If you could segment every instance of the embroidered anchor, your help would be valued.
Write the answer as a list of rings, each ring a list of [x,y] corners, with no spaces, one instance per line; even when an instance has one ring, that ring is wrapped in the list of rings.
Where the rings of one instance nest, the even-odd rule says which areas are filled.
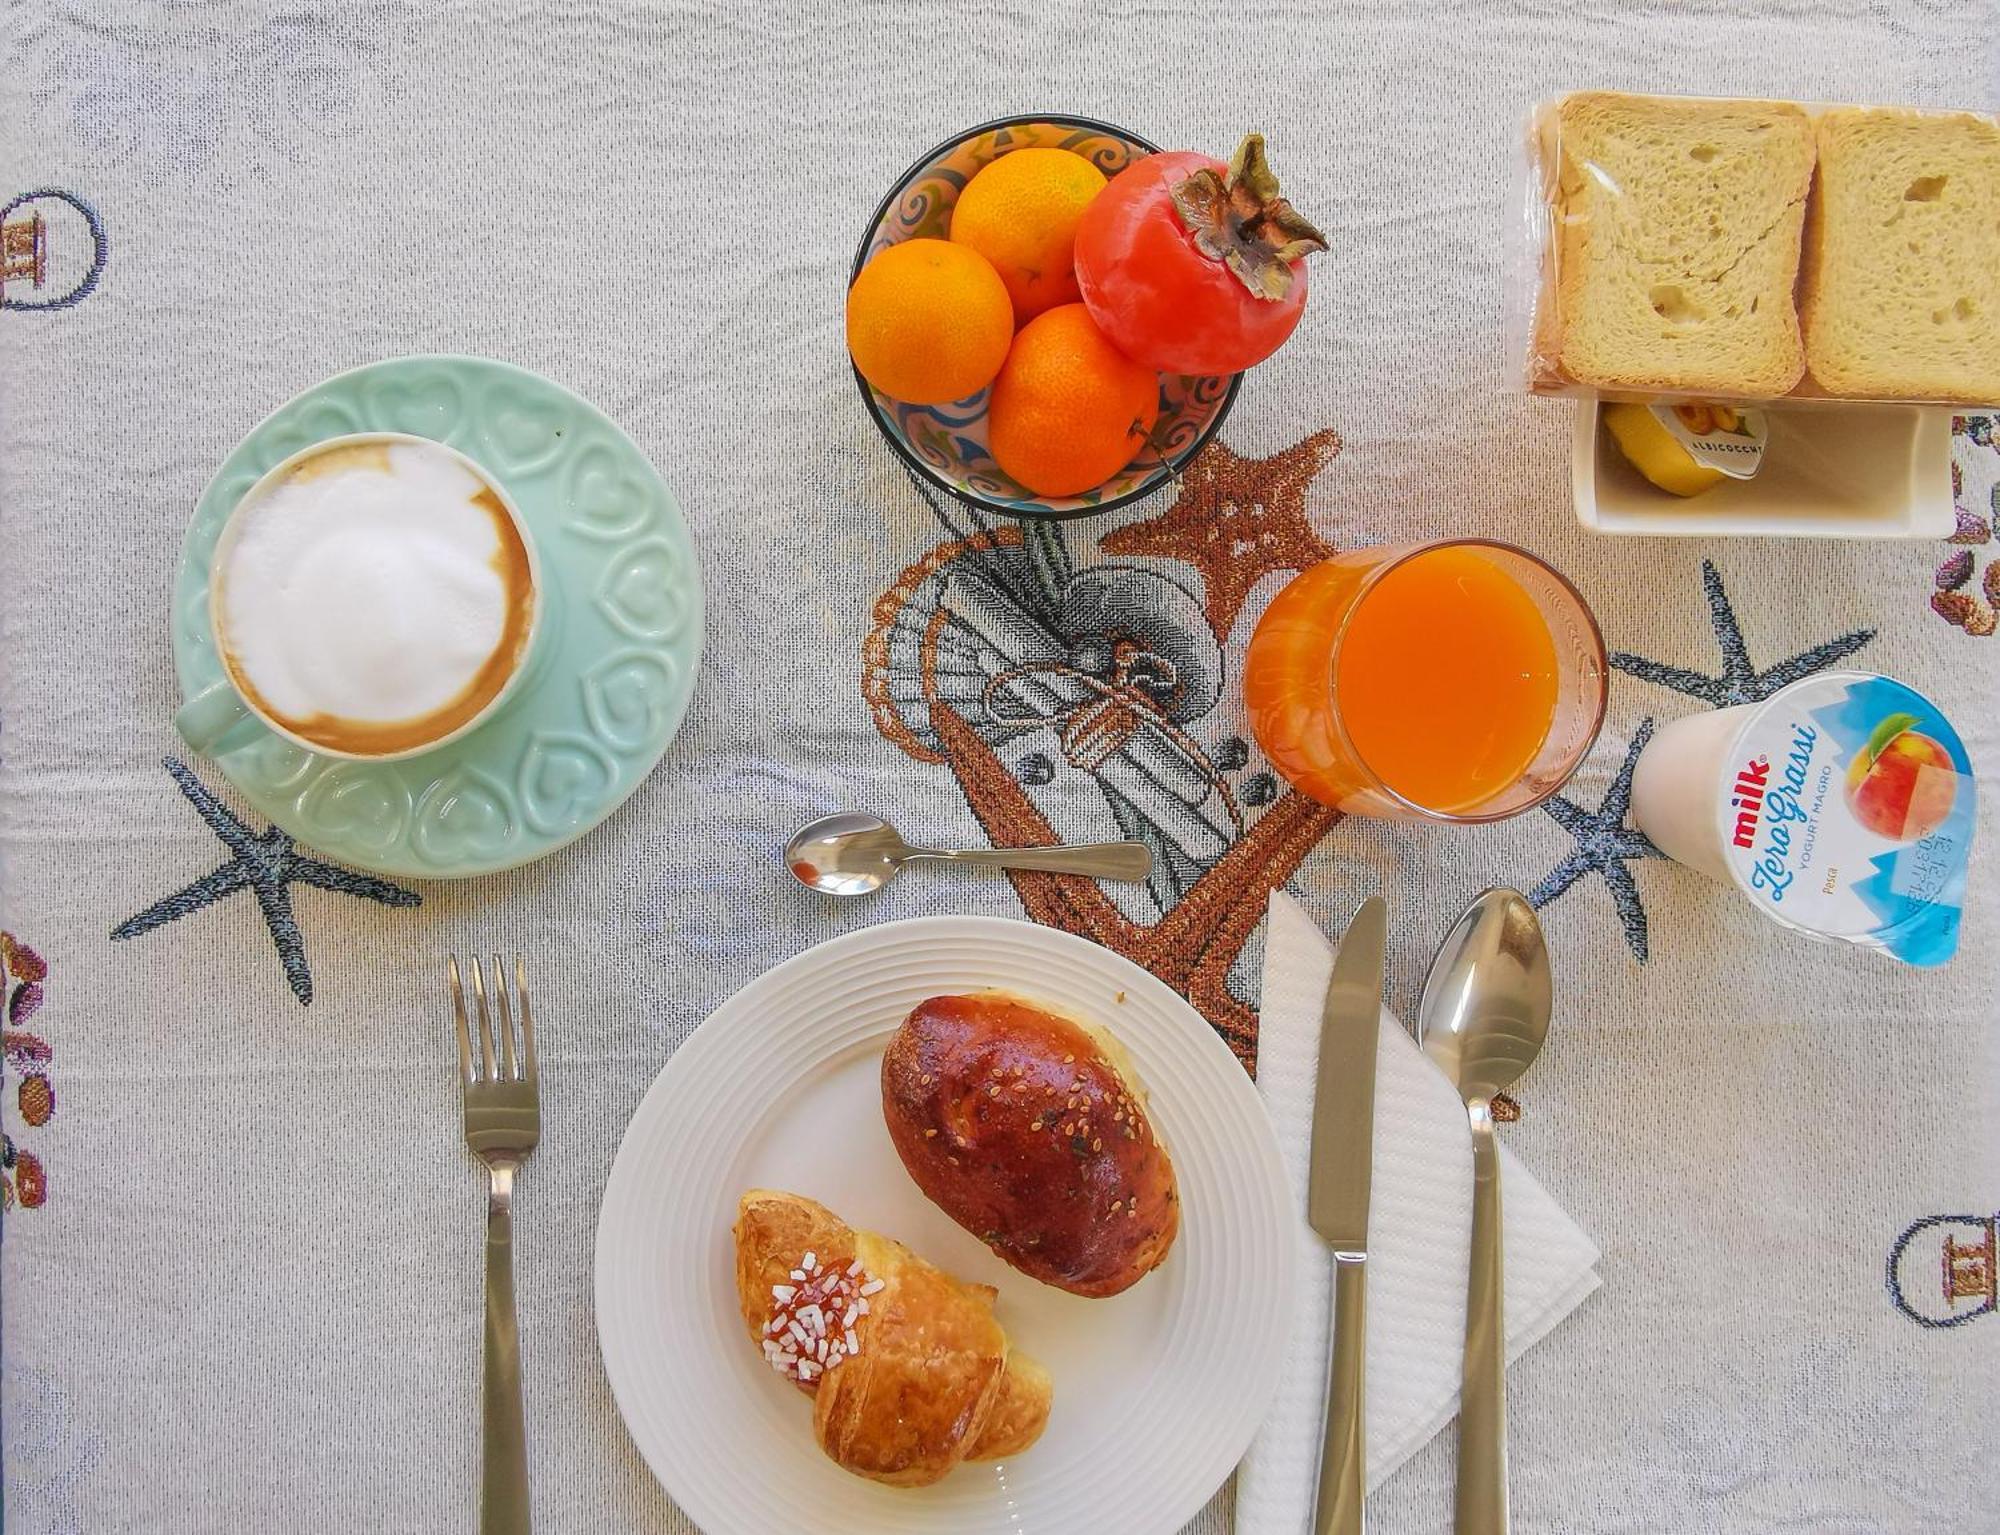
[[[1146,968],[1187,996],[1247,1066],[1255,1066],[1256,1012],[1228,983],[1272,888],[1287,881],[1342,813],[1277,785],[1237,733],[1214,739],[1202,733],[1225,693],[1224,648],[1251,589],[1263,573],[1299,569],[1331,553],[1305,515],[1308,482],[1340,449],[1337,434],[1323,430],[1266,460],[1247,459],[1213,443],[1186,470],[1179,495],[1163,514],[1113,530],[1098,541],[1103,554],[1184,563],[1202,577],[1195,587],[1146,565],[1115,560],[1078,565],[1056,524],[980,526],[915,481],[949,538],[918,560],[878,599],[863,653],[863,691],[881,735],[917,760],[950,765],[970,808],[997,847],[1064,841],[1051,812],[1111,821],[1103,830],[1146,842],[1156,857],[1144,916],[1085,878],[1029,872],[1008,875],[1030,919],[1094,939]]]

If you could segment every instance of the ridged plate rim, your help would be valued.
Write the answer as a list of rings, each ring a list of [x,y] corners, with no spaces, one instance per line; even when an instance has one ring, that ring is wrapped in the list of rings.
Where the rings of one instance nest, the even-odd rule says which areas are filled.
[[[606,1182],[596,1240],[595,1311],[608,1381],[636,1446],[662,1486],[708,1535],[968,1534],[988,1530],[1094,1529],[1133,1535],[1178,1531],[1229,1476],[1269,1407],[1282,1368],[1295,1267],[1295,1231],[1285,1173],[1260,1095],[1215,1031],[1167,984],[1099,944],[1030,922],[985,916],[934,916],[884,924],[835,937],[768,970],[719,1006],[663,1067],[630,1120]],[[728,1214],[756,1171],[741,1164],[763,1121],[812,1078],[880,1042],[924,995],[1001,985],[1074,1008],[1108,1025],[1132,1052],[1174,1162],[1183,1202],[1183,1231],[1171,1256],[1142,1286],[1161,1286],[1167,1301],[1158,1336],[1117,1392],[1124,1409],[996,1468],[964,1467],[933,1489],[887,1490],[838,1470],[813,1444],[805,1403],[764,1367],[736,1320]],[[1049,1362],[1060,1398],[1064,1368]]]

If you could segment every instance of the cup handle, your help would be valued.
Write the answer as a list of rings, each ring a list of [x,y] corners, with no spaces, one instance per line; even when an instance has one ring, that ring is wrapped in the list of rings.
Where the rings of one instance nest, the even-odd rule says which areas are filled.
[[[245,725],[261,727],[240,694],[226,681],[218,680],[187,700],[174,717],[175,727],[189,746],[204,755],[215,756],[247,743],[256,732]]]

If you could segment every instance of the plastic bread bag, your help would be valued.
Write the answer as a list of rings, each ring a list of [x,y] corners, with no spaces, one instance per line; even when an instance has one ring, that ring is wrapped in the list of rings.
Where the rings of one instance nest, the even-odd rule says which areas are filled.
[[[1528,119],[1509,231],[1511,250],[1505,330],[1530,392],[1644,402],[1796,400],[1908,401],[1975,409],[2000,401],[2000,263],[1992,259],[1991,209],[2000,205],[2000,122],[1975,113],[1586,91],[1537,104]]]

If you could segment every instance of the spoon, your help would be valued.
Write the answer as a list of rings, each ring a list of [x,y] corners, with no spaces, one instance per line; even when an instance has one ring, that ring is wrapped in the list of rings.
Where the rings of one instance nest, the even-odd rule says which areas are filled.
[[[1550,962],[1536,913],[1523,896],[1510,888],[1487,890],[1465,910],[1440,947],[1422,991],[1417,1032],[1422,1049],[1455,1085],[1466,1105],[1472,1133],[1475,1175],[1455,1508],[1457,1535],[1504,1535],[1509,1526],[1505,1410],[1501,1195],[1491,1104],[1494,1096],[1511,1087],[1535,1060],[1545,1041],[1552,1008]]]
[[[941,860],[988,868],[1070,873],[1111,880],[1142,881],[1152,872],[1152,854],[1145,844],[1131,841],[1054,847],[947,850],[910,847],[892,826],[875,817],[858,813],[842,813],[815,820],[796,832],[785,849],[785,862],[794,876],[808,887],[826,894],[856,896],[872,893],[892,879],[905,862],[916,859]]]

